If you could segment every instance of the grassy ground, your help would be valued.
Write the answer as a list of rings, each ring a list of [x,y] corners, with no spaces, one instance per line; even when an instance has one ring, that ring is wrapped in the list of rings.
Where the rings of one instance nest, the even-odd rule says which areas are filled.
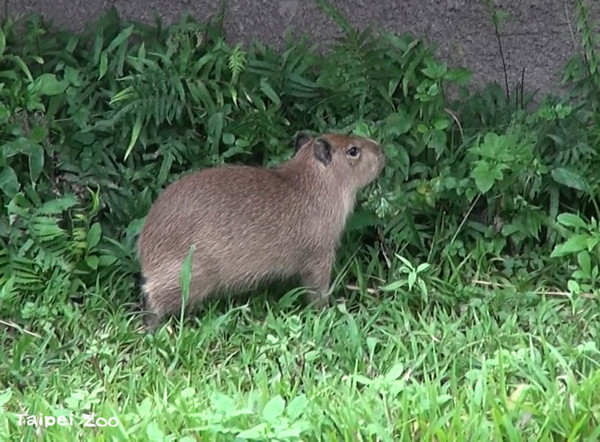
[[[532,294],[504,290],[488,292],[471,289],[471,303],[447,308],[430,301],[428,308],[415,308],[414,295],[400,291],[383,295],[355,294],[320,314],[301,308],[301,298],[292,292],[278,301],[260,296],[247,303],[242,300],[213,302],[181,328],[174,320],[152,336],[139,331],[140,319],[117,304],[116,294],[101,290],[89,294],[80,308],[71,304],[49,305],[60,318],[35,336],[24,331],[5,327],[0,334],[0,382],[11,386],[0,398],[8,412],[0,416],[0,436],[28,440],[43,435],[49,440],[184,440],[241,440],[245,438],[291,440],[439,440],[597,440],[600,436],[600,354],[597,343],[600,326],[598,302],[587,299],[548,299]],[[73,416],[73,425],[42,428],[18,425],[18,413]],[[117,427],[85,428],[85,414],[92,411]]]

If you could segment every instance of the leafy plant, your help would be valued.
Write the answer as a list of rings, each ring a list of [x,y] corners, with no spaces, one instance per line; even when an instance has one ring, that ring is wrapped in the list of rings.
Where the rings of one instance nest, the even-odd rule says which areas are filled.
[[[580,216],[570,213],[562,213],[557,218],[557,222],[566,229],[567,240],[556,246],[549,257],[577,256],[578,269],[573,272],[569,281],[568,286],[571,291],[575,293],[587,292],[598,289],[600,262],[600,227],[597,220],[593,218],[587,223]]]
[[[429,290],[427,285],[428,279],[428,275],[431,265],[428,263],[421,263],[416,268],[405,258],[399,255],[395,256],[403,263],[398,272],[401,274],[407,274],[406,280],[398,280],[384,286],[380,289],[385,292],[394,292],[402,287],[406,286],[409,292],[412,292],[414,285],[418,287],[424,302],[427,303]]]

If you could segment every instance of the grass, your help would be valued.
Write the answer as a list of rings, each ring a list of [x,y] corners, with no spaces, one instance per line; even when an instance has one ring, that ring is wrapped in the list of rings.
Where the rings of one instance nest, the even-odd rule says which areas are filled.
[[[583,440],[597,440],[600,436],[600,352],[597,344],[600,325],[598,302],[589,299],[549,298],[507,290],[491,292],[469,286],[469,303],[452,306],[434,302],[416,308],[415,295],[401,290],[383,295],[354,293],[325,311],[315,312],[301,307],[301,297],[293,292],[281,298],[257,296],[246,302],[242,298],[210,302],[181,325],[171,320],[153,336],[139,331],[140,318],[118,304],[119,293],[101,289],[87,293],[81,306],[56,305],[60,318],[37,335],[7,327],[0,335],[0,381],[9,388],[0,398],[8,412],[0,418],[0,435],[16,439],[77,440],[234,440],[236,435],[275,440]],[[73,426],[53,426],[43,429],[18,425],[17,413],[73,416]],[[100,428],[83,427],[85,413],[93,412],[119,426]]]

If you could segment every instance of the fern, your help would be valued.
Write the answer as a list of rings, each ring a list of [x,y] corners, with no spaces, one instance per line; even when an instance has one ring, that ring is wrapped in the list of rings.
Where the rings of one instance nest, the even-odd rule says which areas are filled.
[[[191,111],[186,101],[186,92],[181,77],[171,72],[155,68],[150,68],[142,74],[135,75],[124,78],[125,89],[115,96],[110,103],[122,106],[112,118],[112,124],[120,124],[124,119],[127,123],[140,117],[143,125],[151,123],[157,128],[165,123],[170,125],[175,121],[180,121],[184,112],[191,120]]]
[[[600,92],[600,59],[596,52],[599,40],[598,36],[594,31],[589,15],[589,6],[586,0],[579,0],[576,2],[577,30],[581,37],[581,45],[585,62],[590,80],[596,88],[596,92]]]
[[[86,237],[88,218],[84,213],[84,209],[76,207],[77,202],[73,197],[68,196],[49,201],[37,207],[22,196],[18,196],[8,205],[8,214],[13,220],[11,225],[10,240],[11,244],[22,244],[18,248],[1,242],[0,265],[0,287],[10,280],[13,288],[23,293],[29,293],[44,290],[44,285],[52,273],[59,272],[73,276],[72,272],[78,268],[82,268],[82,261],[87,251]],[[62,212],[73,214],[73,219],[69,224]]]
[[[347,34],[337,46],[330,60],[319,79],[319,85],[332,92],[323,103],[339,104],[344,103],[346,108],[354,108],[359,114],[363,114],[369,110],[364,107],[369,107],[367,99],[372,96],[370,73],[376,53],[372,53],[372,42],[368,41],[369,34],[367,30],[362,34],[352,32]],[[346,100],[340,100],[341,96],[346,96]]]
[[[574,43],[579,46],[578,53],[568,61],[562,83],[566,85],[571,83],[572,91],[581,101],[587,107],[591,107],[592,112],[596,112],[600,104],[600,58],[598,55],[599,36],[595,30],[594,25],[589,13],[590,8],[586,0],[577,0],[575,4],[575,14],[576,24],[575,29],[569,28],[572,30]],[[579,36],[579,42],[575,41]],[[574,35],[576,31],[578,35]]]
[[[232,75],[232,84],[236,84],[239,77],[241,73],[245,70],[247,61],[246,57],[246,53],[241,49],[241,44],[237,44],[234,48],[228,58],[228,66],[231,71]]]

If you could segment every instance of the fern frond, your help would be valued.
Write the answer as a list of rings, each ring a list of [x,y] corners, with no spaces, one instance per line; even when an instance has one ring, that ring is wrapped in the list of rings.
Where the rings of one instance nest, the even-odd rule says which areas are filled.
[[[181,76],[169,71],[155,68],[129,77],[126,82],[126,87],[114,102],[122,107],[114,115],[112,120],[113,124],[117,124],[124,120],[128,123],[140,117],[144,125],[152,123],[156,128],[166,123],[170,125],[175,121],[179,121],[184,113],[190,113],[186,91]]]
[[[228,66],[232,74],[232,78],[231,82],[235,84],[238,79],[240,74],[245,70],[247,61],[246,57],[246,53],[241,49],[241,44],[237,44],[234,48],[232,52],[228,58]]]

